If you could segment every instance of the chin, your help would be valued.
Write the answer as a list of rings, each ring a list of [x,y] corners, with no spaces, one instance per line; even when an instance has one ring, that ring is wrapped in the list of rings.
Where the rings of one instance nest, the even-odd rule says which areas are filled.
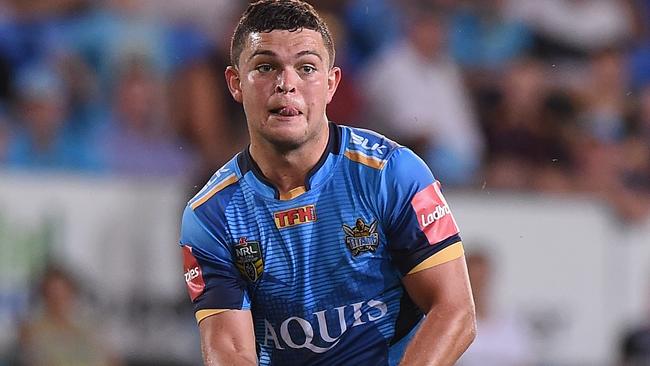
[[[267,125],[267,127],[261,134],[265,139],[283,150],[292,150],[301,146],[308,138],[308,128],[302,123],[288,123],[284,124],[273,124]]]
[[[303,145],[306,140],[306,134],[302,130],[299,134],[297,131],[293,133],[287,133],[287,131],[283,133],[277,133],[265,134],[265,139],[274,145],[278,150],[283,151],[288,151],[297,149]]]

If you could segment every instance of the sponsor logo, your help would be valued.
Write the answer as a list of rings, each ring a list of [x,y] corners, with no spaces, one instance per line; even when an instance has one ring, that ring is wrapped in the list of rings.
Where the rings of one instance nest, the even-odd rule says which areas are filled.
[[[222,167],[211,177],[207,183],[194,197],[197,198],[204,194],[210,188],[212,184],[222,177],[222,175],[230,171],[231,170],[225,167]]]
[[[351,252],[353,256],[357,256],[362,252],[374,252],[379,244],[379,237],[376,231],[377,225],[377,221],[375,220],[368,226],[361,218],[357,218],[355,226],[351,227],[344,224],[343,229],[346,235],[345,238],[346,245]]]
[[[426,227],[432,224],[437,220],[441,219],[445,216],[452,213],[447,205],[443,206],[437,205],[432,213],[424,214],[423,212],[420,216],[420,227]]]
[[[241,274],[251,282],[256,282],[261,277],[264,267],[260,243],[256,241],[248,241],[246,237],[241,237],[238,243],[234,245],[235,263]]]
[[[279,350],[283,350],[287,348],[298,349],[307,349],[315,353],[324,353],[338,344],[342,335],[350,328],[377,321],[387,315],[388,309],[385,303],[375,300],[364,302],[355,303],[331,309],[315,312],[307,319],[295,316],[290,317],[277,324],[273,324],[264,318],[264,341],[260,344],[264,347],[273,347]],[[352,323],[346,322],[346,314],[352,314]]]
[[[280,229],[285,228],[316,221],[315,206],[313,205],[308,205],[274,213],[274,216],[276,227]]]
[[[188,283],[192,281],[193,279],[197,278],[200,274],[200,267],[196,266],[196,267],[189,269],[185,272],[185,279],[186,283]]]
[[[441,191],[440,183],[437,181],[420,191],[415,195],[411,202],[414,211],[420,228],[426,234],[429,243],[433,245],[459,232],[457,225],[449,207]]]
[[[203,278],[201,269],[197,261],[192,252],[192,248],[186,245],[182,245],[183,258],[184,276],[190,298],[193,302],[198,296],[202,294],[205,288],[205,283]]]
[[[352,143],[361,147],[367,150],[373,151],[377,151],[378,153],[383,155],[386,151],[383,149],[387,149],[387,146],[379,144],[380,143],[375,143],[372,145],[370,145],[369,139],[363,137],[352,132],[351,135]]]

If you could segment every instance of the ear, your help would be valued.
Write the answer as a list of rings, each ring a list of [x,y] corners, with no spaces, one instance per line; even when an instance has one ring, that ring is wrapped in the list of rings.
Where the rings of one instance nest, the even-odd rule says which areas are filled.
[[[228,66],[225,71],[225,77],[228,88],[234,100],[240,103],[243,101],[242,94],[241,83],[240,79],[239,72],[236,68],[232,66]]]
[[[341,69],[338,67],[334,67],[329,71],[328,78],[328,86],[327,103],[330,103],[336,91],[342,76]]]

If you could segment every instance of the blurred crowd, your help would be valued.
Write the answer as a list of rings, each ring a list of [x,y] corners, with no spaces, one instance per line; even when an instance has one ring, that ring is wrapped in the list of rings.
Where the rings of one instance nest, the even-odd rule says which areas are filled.
[[[334,122],[378,130],[417,151],[447,186],[475,189],[587,194],[605,199],[622,219],[635,222],[650,216],[650,0],[315,0],[311,2],[323,14],[332,29],[337,43],[337,64],[343,67],[344,79],[327,115]],[[229,98],[222,74],[228,62],[229,38],[237,17],[248,1],[208,0],[72,0],[42,1],[0,0],[0,168],[6,170],[55,171],[134,177],[189,177],[198,184],[248,142],[242,108]]]
[[[459,189],[581,195],[602,199],[624,223],[650,219],[650,0],[311,0],[332,28],[337,48],[336,64],[343,68],[343,80],[328,110],[328,118],[338,123],[377,130],[415,150],[428,163],[445,186]],[[228,63],[230,34],[247,0],[0,0],[0,172],[53,172],[142,179],[185,178],[200,187],[213,172],[247,144],[246,122],[241,106],[233,101],[225,86],[223,72]],[[86,324],[75,324],[66,310],[78,290],[64,271],[53,269],[52,281],[41,284],[43,316],[36,316],[22,328],[19,348],[34,359],[22,360],[24,364],[39,364],[38,356],[49,360],[73,347],[81,364],[120,364],[107,349],[101,360],[88,361],[84,349],[97,347]],[[480,317],[495,339],[525,339],[511,322],[496,323],[476,289]],[[496,349],[487,337],[463,360],[465,365],[486,364],[485,352]],[[470,261],[474,283],[488,282],[489,260],[478,256]],[[517,349],[505,351],[513,361],[494,364],[527,364],[526,345],[522,340]],[[73,364],[63,357],[59,364]],[[52,351],[47,355],[29,350]]]

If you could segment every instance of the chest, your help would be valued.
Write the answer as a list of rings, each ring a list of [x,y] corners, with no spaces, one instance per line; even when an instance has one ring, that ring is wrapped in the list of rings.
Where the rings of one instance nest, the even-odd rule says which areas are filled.
[[[389,266],[390,258],[382,223],[371,197],[341,183],[334,183],[315,192],[309,192],[291,201],[277,201],[265,200],[257,196],[243,194],[241,198],[247,204],[240,204],[229,216],[233,220],[229,222],[230,234],[233,241],[233,261],[249,283],[251,294],[271,295],[275,298],[288,298],[326,297],[335,292],[348,291],[352,293],[365,284],[383,281],[383,275]]]

